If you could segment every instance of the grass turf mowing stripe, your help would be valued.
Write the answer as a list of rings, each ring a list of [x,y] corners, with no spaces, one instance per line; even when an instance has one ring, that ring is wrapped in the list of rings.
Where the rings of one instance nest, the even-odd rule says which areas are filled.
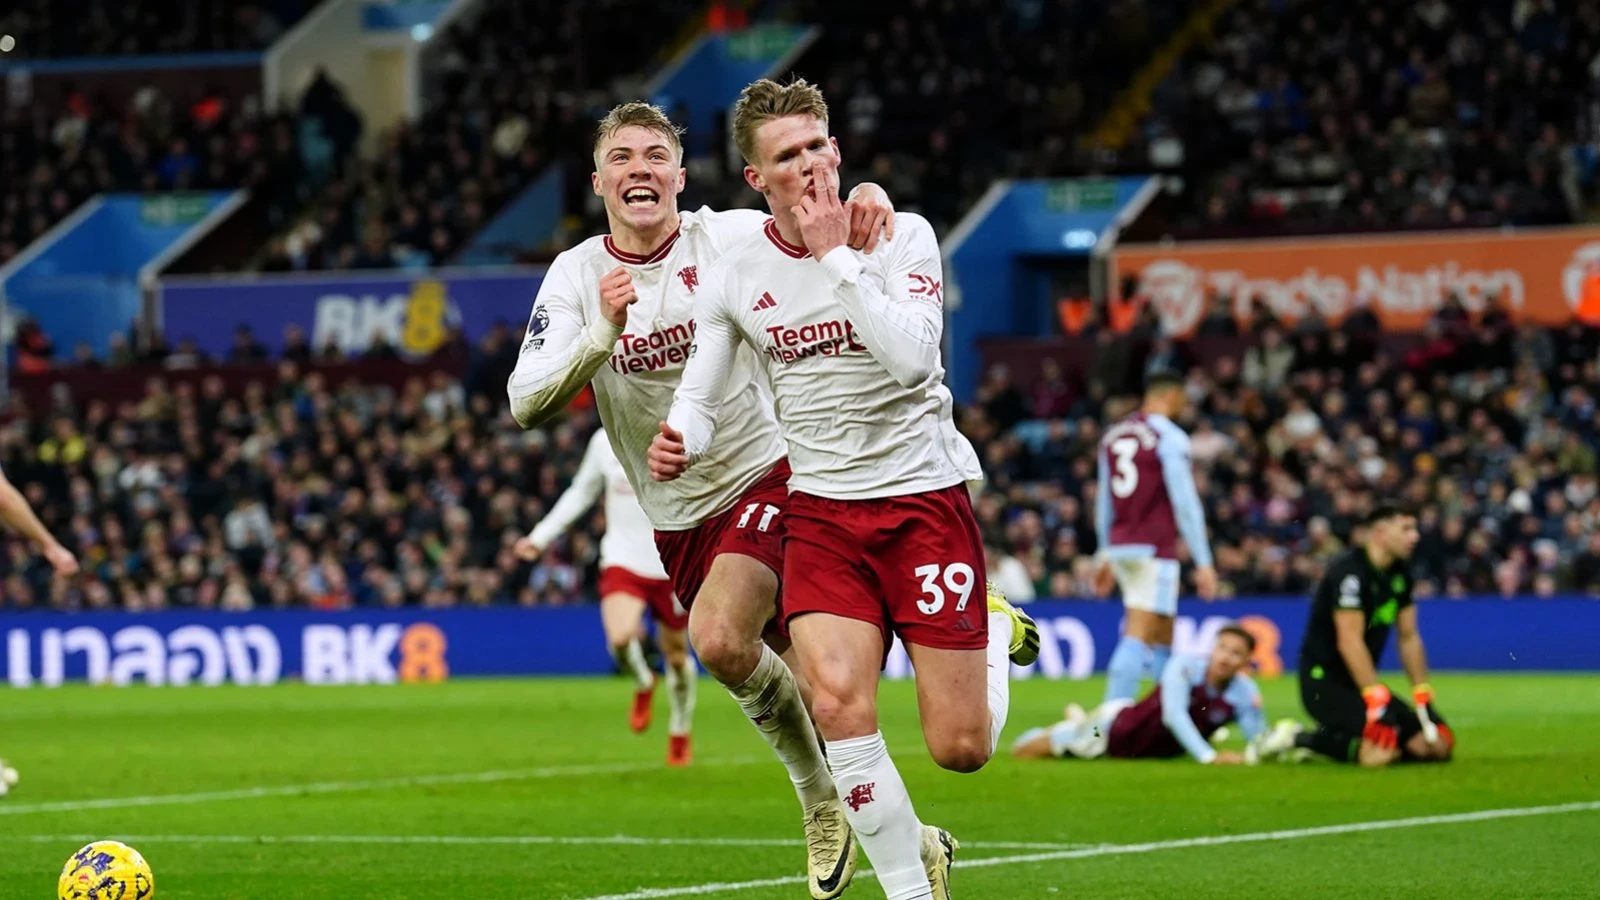
[[[0,804],[0,816],[138,807],[193,804],[268,797],[284,797],[459,784],[477,784],[596,774],[616,774],[659,770],[664,767],[659,762],[552,766],[525,769],[398,777],[370,780],[322,782],[188,793],[122,797],[20,804]],[[700,761],[702,767],[750,765],[760,761],[755,757]]]
[[[1415,827],[1467,823],[1501,819],[1551,815],[1600,810],[1600,800],[1531,807],[1497,809],[1272,831],[1137,843],[1101,845],[1080,849],[956,861],[957,868],[994,867],[1119,855],[1138,854],[1188,848],[1279,841]],[[741,882],[726,882],[668,888],[646,888],[632,892],[588,897],[581,900],[663,900],[667,898],[712,894],[805,883],[803,875]],[[873,876],[871,870],[859,871],[856,878]]]
[[[729,838],[712,837],[681,838],[616,835],[607,836],[485,835],[137,835],[40,834],[5,838],[40,843],[75,843],[112,839],[128,843],[235,844],[342,844],[476,846],[493,845],[597,845],[652,846],[804,847],[804,841],[791,839]],[[1097,845],[1078,843],[1023,842],[1000,841],[991,842],[965,842],[962,847],[978,849],[1022,849],[1055,850],[1079,849]]]

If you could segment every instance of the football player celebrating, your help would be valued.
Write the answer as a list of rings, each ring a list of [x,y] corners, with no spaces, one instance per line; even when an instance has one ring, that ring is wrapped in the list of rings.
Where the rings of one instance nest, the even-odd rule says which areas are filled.
[[[921,824],[878,727],[876,700],[879,673],[893,633],[905,642],[914,665],[924,737],[935,762],[951,770],[974,772],[991,758],[1006,716],[1011,661],[1029,663],[1037,654],[1037,628],[995,593],[985,596],[984,553],[965,482],[981,475],[975,451],[954,426],[940,359],[943,279],[939,246],[926,219],[901,213],[897,240],[870,257],[849,247],[851,214],[839,198],[837,145],[829,135],[827,106],[819,90],[801,80],[785,86],[764,79],[746,87],[735,107],[733,128],[749,184],[765,196],[774,215],[762,234],[731,250],[707,276],[697,303],[695,348],[668,418],[650,451],[652,473],[669,484],[714,465],[715,440],[738,421],[728,415],[729,384],[738,384],[744,343],[755,348],[772,388],[792,466],[784,567],[784,611],[803,670],[815,692],[813,708],[834,777],[851,821],[889,899],[946,898],[955,843],[944,830]]]
[[[1308,734],[1292,722],[1279,723],[1263,746],[1263,752],[1299,761],[1310,751],[1340,761],[1378,768],[1396,761],[1439,762],[1451,760],[1456,738],[1435,707],[1407,564],[1419,538],[1415,515],[1397,506],[1379,505],[1366,516],[1361,544],[1334,558],[1315,588],[1312,609],[1300,652],[1299,681],[1303,705],[1319,727]],[[1395,697],[1378,678],[1375,664],[1382,656],[1392,629],[1397,630],[1400,661],[1411,683],[1415,709]]]
[[[687,613],[678,602],[655,547],[651,526],[602,429],[593,434],[579,468],[569,486],[530,533],[514,544],[518,557],[533,562],[604,493],[606,530],[600,544],[600,603],[602,623],[613,657],[634,675],[636,688],[629,726],[638,734],[650,726],[656,677],[644,654],[646,609],[656,620],[665,666],[670,711],[668,765],[685,766],[692,761],[691,734],[697,671],[688,651]]]
[[[1161,372],[1148,378],[1141,409],[1108,428],[1099,446],[1096,515],[1100,564],[1095,575],[1097,592],[1108,595],[1113,581],[1120,585],[1125,611],[1124,632],[1109,661],[1105,701],[1134,700],[1146,672],[1159,679],[1170,656],[1179,593],[1180,569],[1175,553],[1180,534],[1197,566],[1195,574],[1198,593],[1205,599],[1214,598],[1217,581],[1207,540],[1205,517],[1190,468],[1189,438],[1174,421],[1188,403],[1181,378]]]
[[[857,849],[805,705],[805,686],[778,655],[788,650],[787,639],[774,633],[765,645],[761,635],[776,614],[789,467],[769,396],[750,353],[741,354],[722,400],[724,428],[697,472],[670,485],[651,480],[645,457],[652,437],[671,405],[697,325],[692,312],[703,272],[731,246],[761,231],[767,217],[753,210],[678,212],[677,199],[685,180],[679,131],[657,107],[637,102],[618,105],[599,124],[594,149],[593,191],[605,202],[610,231],[557,256],[540,287],[508,393],[514,419],[528,429],[561,412],[586,384],[593,384],[600,417],[619,462],[656,532],[656,546],[681,603],[690,610],[689,637],[704,668],[726,687],[787,769],[803,808],[811,895],[818,900],[840,896],[855,872]],[[892,237],[891,212],[880,188],[863,186],[849,204],[851,245],[871,251],[880,236]]]
[[[1137,704],[1126,700],[1110,700],[1086,715],[1076,704],[1068,705],[1065,720],[1051,727],[1034,729],[1021,736],[1011,749],[1017,758],[1172,758],[1186,753],[1202,764],[1254,763],[1258,757],[1257,744],[1265,732],[1259,689],[1245,672],[1255,648],[1255,638],[1235,624],[1221,628],[1210,656],[1177,657],[1170,661],[1161,675],[1157,688]],[[1245,753],[1217,750],[1209,743],[1210,736],[1230,722],[1237,722],[1250,744]]]

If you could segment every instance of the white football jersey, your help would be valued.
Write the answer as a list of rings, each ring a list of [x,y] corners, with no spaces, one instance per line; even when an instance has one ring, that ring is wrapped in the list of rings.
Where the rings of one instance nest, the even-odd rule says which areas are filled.
[[[607,529],[599,545],[602,567],[617,566],[645,578],[667,579],[656,548],[653,528],[609,443],[603,428],[593,435],[573,481],[528,536],[534,545],[543,551],[561,535],[567,532],[603,493]]]
[[[868,255],[841,246],[819,261],[783,239],[773,221],[758,236],[729,251],[707,275],[699,301],[695,347],[668,421],[685,434],[693,474],[729,419],[721,399],[747,344],[754,347],[770,381],[792,468],[791,489],[834,499],[874,499],[937,490],[982,477],[977,454],[954,425],[952,396],[942,382],[943,279],[939,247],[931,226],[920,216],[901,212],[896,217],[896,237]]]
[[[706,450],[704,462],[685,477],[665,483],[650,479],[646,452],[669,411],[697,329],[693,311],[704,271],[729,248],[760,232],[766,216],[754,210],[712,211],[682,212],[680,229],[648,257],[621,253],[607,236],[596,236],[557,256],[541,284],[516,368],[507,386],[514,414],[526,426],[559,412],[592,378],[601,420],[616,455],[656,530],[687,530],[728,509],[787,452],[773,414],[771,395],[749,350],[735,356],[719,402],[718,440]],[[599,314],[600,279],[619,265],[630,273],[639,301],[629,309],[627,328],[619,330]]]

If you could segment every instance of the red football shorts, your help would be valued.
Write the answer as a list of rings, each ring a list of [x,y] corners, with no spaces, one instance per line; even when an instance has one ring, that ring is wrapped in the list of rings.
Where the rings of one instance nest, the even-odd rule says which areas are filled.
[[[908,643],[940,649],[983,649],[987,643],[986,568],[981,539],[965,483],[945,489],[898,497],[864,500],[834,500],[798,492],[790,495],[784,564],[784,614],[786,624],[807,613],[828,613],[878,625],[887,647],[892,632]]]
[[[660,557],[683,607],[690,608],[716,557],[726,553],[740,554],[756,559],[781,577],[783,573],[783,541],[788,493],[787,485],[791,472],[787,459],[781,459],[759,480],[751,485],[729,509],[691,529],[670,532],[656,531],[655,538]]]
[[[617,593],[629,595],[643,600],[659,624],[669,629],[681,631],[687,627],[688,618],[687,610],[678,604],[671,580],[648,578],[616,565],[602,568],[599,580],[599,591],[602,598]]]

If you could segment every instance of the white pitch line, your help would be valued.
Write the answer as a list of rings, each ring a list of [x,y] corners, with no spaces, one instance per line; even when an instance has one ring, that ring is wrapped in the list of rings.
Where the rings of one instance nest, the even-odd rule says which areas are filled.
[[[960,868],[996,867],[1119,855],[1139,854],[1189,848],[1245,843],[1267,842],[1435,825],[1467,823],[1500,819],[1549,815],[1600,810],[1600,800],[1533,807],[1495,809],[1470,812],[1351,823],[1337,825],[1127,844],[1108,844],[1079,849],[958,861],[954,864]],[[626,893],[588,897],[581,900],[663,900],[667,898],[714,894],[805,883],[807,879],[801,875],[739,882],[726,882],[668,888],[648,888]],[[871,871],[862,871],[856,877],[871,877]]]
[[[232,844],[307,844],[430,845],[457,846],[525,845],[709,846],[713,847],[803,847],[804,841],[791,839],[701,837],[674,838],[621,835],[585,836],[514,835],[510,836],[436,835],[192,835],[159,834],[155,835],[114,835],[114,839],[129,843]],[[1025,849],[1060,850],[1084,848],[1092,845],[1079,843],[999,842],[964,842],[963,847],[978,849]],[[0,840],[21,840],[37,843],[77,843],[105,839],[105,835],[81,834],[37,834],[13,837],[3,836]]]
[[[591,774],[615,774],[663,770],[661,763],[627,763],[551,766],[523,769],[432,775],[408,776],[371,780],[323,782],[189,793],[122,797],[24,804],[0,803],[0,816],[171,805],[183,805],[257,798],[311,795],[444,785],[494,783]],[[758,760],[754,757],[703,761],[698,765],[715,767],[753,764]]]

